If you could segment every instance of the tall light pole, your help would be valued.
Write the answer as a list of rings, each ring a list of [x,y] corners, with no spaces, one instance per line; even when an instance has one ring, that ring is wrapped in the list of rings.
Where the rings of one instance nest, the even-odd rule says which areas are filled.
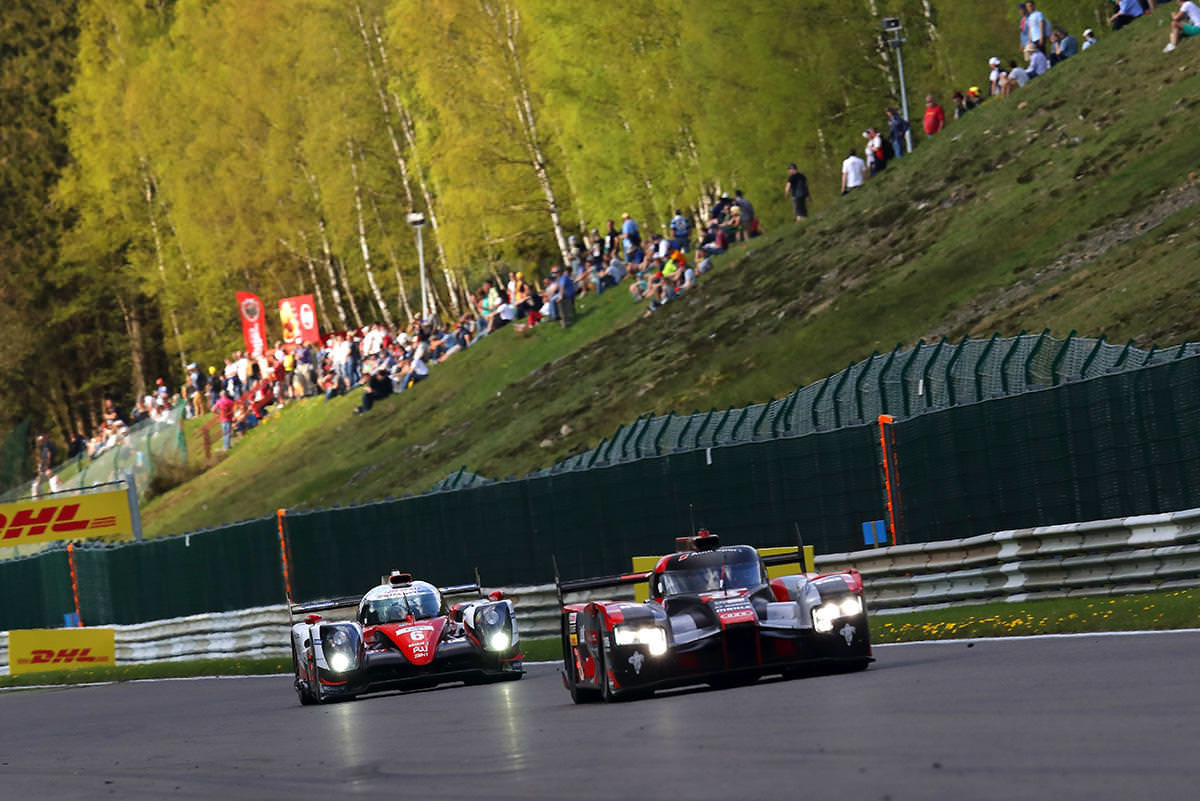
[[[414,228],[416,232],[419,261],[419,268],[421,291],[422,325],[429,316],[428,301],[428,295],[423,247],[422,228],[425,224],[425,218],[422,212],[416,211],[408,214],[406,218],[408,224]]]
[[[888,46],[895,50],[897,59],[901,94],[902,113],[905,120],[911,124],[905,134],[906,149],[908,153],[912,153],[911,121],[909,117],[909,112],[902,55],[902,46],[905,42],[901,35],[902,24],[898,18],[889,17],[882,20],[882,26],[885,34],[890,34],[891,38],[885,40]]]

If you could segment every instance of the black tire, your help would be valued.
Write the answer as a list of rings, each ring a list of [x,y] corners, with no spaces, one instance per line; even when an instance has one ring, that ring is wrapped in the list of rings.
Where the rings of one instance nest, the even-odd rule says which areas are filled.
[[[298,657],[295,650],[294,644],[292,650],[292,656],[294,672],[294,684],[301,706],[315,705],[320,702],[313,695],[306,681],[301,679]]]

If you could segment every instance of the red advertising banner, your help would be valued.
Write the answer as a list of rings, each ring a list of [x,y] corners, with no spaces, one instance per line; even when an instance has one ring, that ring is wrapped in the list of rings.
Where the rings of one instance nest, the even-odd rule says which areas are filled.
[[[320,337],[312,295],[303,295],[279,300],[279,311],[282,327],[284,340],[288,342],[294,342],[298,339],[308,343],[320,343]]]
[[[245,292],[236,293],[246,349],[253,356],[258,356],[266,350],[267,342],[263,304],[256,295]]]

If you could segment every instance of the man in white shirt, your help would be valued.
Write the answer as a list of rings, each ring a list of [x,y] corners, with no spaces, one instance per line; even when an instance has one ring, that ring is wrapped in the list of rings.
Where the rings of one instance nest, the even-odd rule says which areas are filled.
[[[850,191],[863,185],[867,169],[865,161],[856,155],[856,150],[851,148],[848,157],[842,162],[842,171],[841,192],[844,196]]]
[[[1040,51],[1044,53],[1050,34],[1050,25],[1043,13],[1037,10],[1035,2],[1027,2],[1026,7],[1028,14],[1026,20],[1028,44],[1033,45]]]
[[[1200,35],[1200,6],[1190,0],[1178,0],[1180,9],[1172,15],[1171,31],[1168,44],[1164,48],[1164,52],[1170,52],[1175,49],[1181,37],[1189,37]]]

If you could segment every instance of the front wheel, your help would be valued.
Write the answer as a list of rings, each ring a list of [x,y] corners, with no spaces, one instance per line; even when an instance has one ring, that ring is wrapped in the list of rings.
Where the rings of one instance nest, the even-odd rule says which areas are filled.
[[[305,706],[319,704],[318,700],[313,694],[306,680],[301,677],[300,665],[294,646],[292,652],[294,672],[294,685],[301,705]]]

